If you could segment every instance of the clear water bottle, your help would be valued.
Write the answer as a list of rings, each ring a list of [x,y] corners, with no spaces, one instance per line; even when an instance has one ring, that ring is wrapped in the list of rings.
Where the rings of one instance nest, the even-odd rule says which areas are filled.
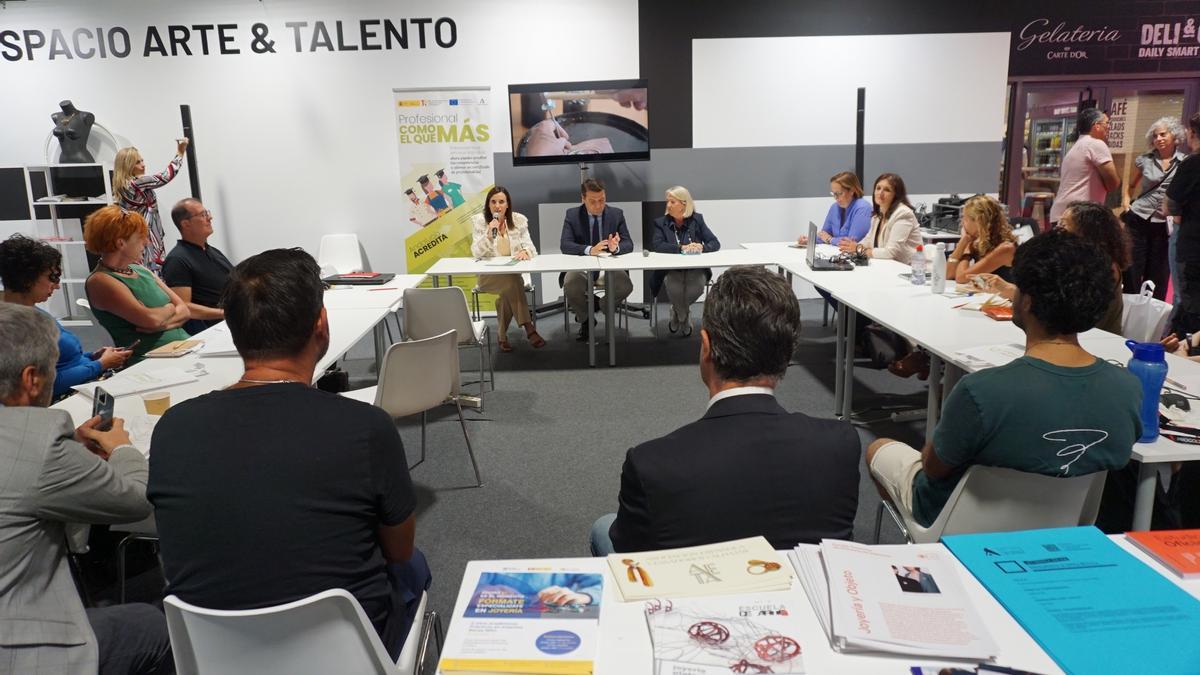
[[[946,258],[945,254],[947,245],[943,242],[938,242],[935,247],[936,252],[932,263],[931,286],[932,293],[936,294],[940,294],[944,293],[946,284]]]
[[[911,259],[911,283],[915,285],[924,285],[926,281],[925,274],[926,260],[923,246],[918,244]]]
[[[1144,443],[1152,442],[1159,436],[1159,401],[1168,368],[1165,358],[1165,349],[1161,343],[1143,343],[1127,339],[1126,345],[1134,353],[1127,365],[1128,370],[1138,378],[1142,384],[1143,396],[1140,411],[1140,417],[1143,429],[1139,442]]]

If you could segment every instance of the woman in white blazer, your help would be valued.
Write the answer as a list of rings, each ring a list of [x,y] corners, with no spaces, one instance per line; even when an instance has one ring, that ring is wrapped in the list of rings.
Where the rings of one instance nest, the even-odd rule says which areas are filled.
[[[530,236],[527,217],[513,211],[508,189],[496,185],[487,194],[485,212],[472,216],[473,232],[472,253],[476,258],[511,257],[520,260],[527,260],[536,256],[537,252]],[[509,352],[513,350],[507,339],[508,324],[513,316],[525,330],[528,341],[535,349],[544,346],[546,341],[535,331],[525,293],[525,284],[521,274],[479,274],[478,286],[481,291],[499,295],[496,305],[498,322],[497,340],[501,352]]]
[[[911,205],[908,201],[906,187],[901,177],[893,173],[884,173],[875,180],[873,191],[874,205],[870,228],[865,238],[857,243],[844,239],[838,244],[841,250],[852,253],[857,251],[871,258],[892,259],[902,263],[908,263],[921,241],[918,221]]]

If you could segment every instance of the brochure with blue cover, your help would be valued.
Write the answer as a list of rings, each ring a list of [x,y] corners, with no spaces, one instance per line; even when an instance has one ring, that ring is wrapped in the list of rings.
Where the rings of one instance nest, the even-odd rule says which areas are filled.
[[[1093,526],[982,534],[944,536],[943,542],[969,570],[1067,673],[1200,673],[1200,601],[1121,548]]]

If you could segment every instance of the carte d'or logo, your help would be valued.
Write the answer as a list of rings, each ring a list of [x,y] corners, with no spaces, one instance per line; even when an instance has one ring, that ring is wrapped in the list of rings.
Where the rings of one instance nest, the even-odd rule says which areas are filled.
[[[1041,18],[1029,22],[1018,33],[1017,51],[1024,51],[1034,45],[1045,45],[1053,47],[1045,56],[1050,59],[1088,59],[1088,54],[1085,47],[1090,43],[1095,44],[1116,43],[1122,38],[1119,30],[1111,27],[1089,28],[1081,24],[1069,29],[1065,21],[1059,21],[1053,28],[1049,19]]]

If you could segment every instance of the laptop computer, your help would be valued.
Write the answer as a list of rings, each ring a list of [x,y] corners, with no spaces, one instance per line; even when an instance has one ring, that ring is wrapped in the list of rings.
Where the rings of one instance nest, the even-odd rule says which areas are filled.
[[[359,272],[344,274],[327,276],[321,280],[327,283],[337,285],[380,285],[388,283],[395,277],[394,273]]]
[[[817,238],[818,229],[814,222],[809,221],[808,226],[806,261],[810,269],[814,271],[838,271],[853,270],[853,264],[847,261],[837,261],[821,258],[817,258],[816,254]]]

